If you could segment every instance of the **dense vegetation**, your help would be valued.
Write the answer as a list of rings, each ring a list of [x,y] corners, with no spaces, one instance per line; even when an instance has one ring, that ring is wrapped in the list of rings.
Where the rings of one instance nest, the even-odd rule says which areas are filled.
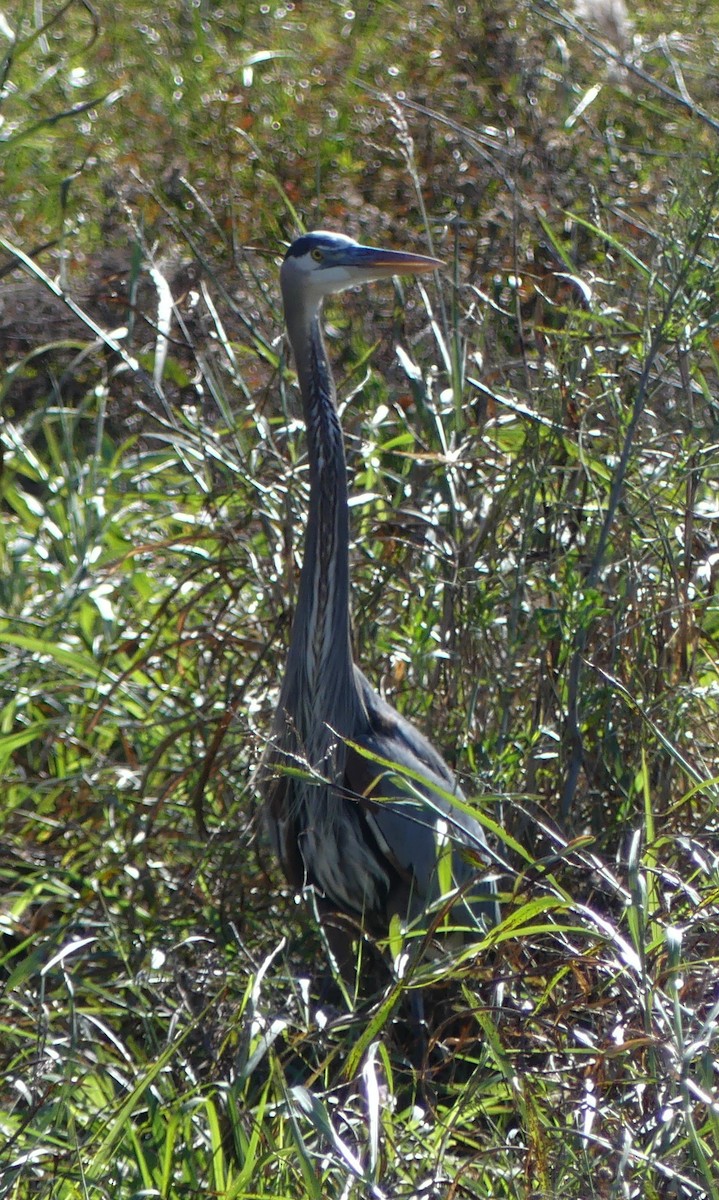
[[[718,145],[712,110],[719,50],[718,13],[702,0],[638,4],[630,25],[619,0],[583,0],[571,14],[548,0],[342,4],[127,0],[119,9],[82,0],[23,0],[0,14],[0,379],[2,383],[0,573],[0,982],[0,1198],[68,1200],[102,1197],[718,1197],[719,646]],[[282,335],[276,272],[284,241],[319,226],[442,256],[448,271],[435,283],[377,287],[327,307],[328,339],[341,394],[353,493],[354,636],[364,670],[455,764],[497,852],[504,921],[488,940],[422,957],[411,949],[375,993],[318,1002],[325,952],[312,917],[288,895],[259,832],[253,773],[264,747],[289,634],[307,499],[305,441]],[[433,997],[432,1035],[423,1055],[408,1054],[403,993],[415,986]]]

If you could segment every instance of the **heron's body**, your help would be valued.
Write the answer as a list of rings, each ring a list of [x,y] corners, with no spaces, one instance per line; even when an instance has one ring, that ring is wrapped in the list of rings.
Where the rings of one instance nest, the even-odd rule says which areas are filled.
[[[385,932],[393,914],[413,917],[438,896],[437,846],[441,820],[454,844],[452,860],[454,883],[473,894],[472,909],[491,922],[498,918],[493,884],[471,887],[487,846],[480,824],[453,805],[447,794],[462,798],[450,769],[426,739],[378,695],[353,662],[350,637],[349,522],[345,456],[332,379],[320,327],[321,300],[328,293],[384,276],[436,269],[438,260],[362,247],[341,235],[317,233],[300,238],[290,247],[281,272],[285,316],[302,395],[310,464],[310,505],[300,585],[288,659],[266,762],[268,828],[287,879],[297,890],[313,884],[325,908],[355,917],[376,932]]]

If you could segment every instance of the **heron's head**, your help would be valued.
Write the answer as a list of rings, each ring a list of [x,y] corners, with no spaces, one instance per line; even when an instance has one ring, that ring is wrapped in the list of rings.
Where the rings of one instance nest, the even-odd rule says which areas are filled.
[[[440,260],[411,253],[364,246],[343,235],[331,232],[317,231],[302,236],[293,242],[286,254],[281,270],[281,284],[286,313],[294,311],[299,307],[316,308],[325,296],[364,283],[396,275],[431,272],[443,265]]]

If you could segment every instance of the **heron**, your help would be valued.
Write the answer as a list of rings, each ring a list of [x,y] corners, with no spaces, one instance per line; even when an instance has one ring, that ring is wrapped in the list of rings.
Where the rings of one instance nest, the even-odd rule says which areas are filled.
[[[290,245],[279,272],[285,319],[302,400],[309,458],[309,510],[297,599],[285,671],[264,766],[265,813],[271,840],[287,881],[297,892],[313,887],[321,914],[334,913],[374,935],[386,935],[393,917],[412,921],[440,900],[438,861],[450,844],[452,882],[460,899],[466,895],[484,928],[498,921],[496,886],[487,875],[488,847],[482,826],[467,810],[452,770],[427,739],[379,695],[353,660],[350,611],[349,522],[347,469],[335,387],[321,330],[322,303],[326,296],[375,280],[434,271],[444,265],[435,257],[367,246],[339,233],[319,231],[302,235]],[[479,863],[485,875],[477,884]]]

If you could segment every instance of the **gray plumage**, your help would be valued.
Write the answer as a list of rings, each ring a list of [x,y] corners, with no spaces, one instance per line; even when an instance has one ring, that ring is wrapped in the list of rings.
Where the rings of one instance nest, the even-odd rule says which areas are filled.
[[[452,871],[455,884],[469,890],[473,911],[491,923],[499,918],[493,882],[473,883],[487,864],[486,840],[480,823],[456,808],[443,793],[463,798],[450,769],[428,741],[377,694],[353,662],[350,633],[349,528],[346,463],[333,383],[320,326],[322,298],[356,284],[399,274],[431,271],[442,265],[435,258],[369,248],[335,233],[315,232],[292,243],[280,271],[286,323],[302,397],[309,452],[310,504],[299,590],[286,669],[264,768],[267,825],[286,878],[297,890],[313,884],[324,911],[334,910],[362,921],[374,932],[384,933],[393,914],[412,918],[437,896],[437,844],[443,821],[453,842]],[[396,764],[396,774],[359,751]]]

